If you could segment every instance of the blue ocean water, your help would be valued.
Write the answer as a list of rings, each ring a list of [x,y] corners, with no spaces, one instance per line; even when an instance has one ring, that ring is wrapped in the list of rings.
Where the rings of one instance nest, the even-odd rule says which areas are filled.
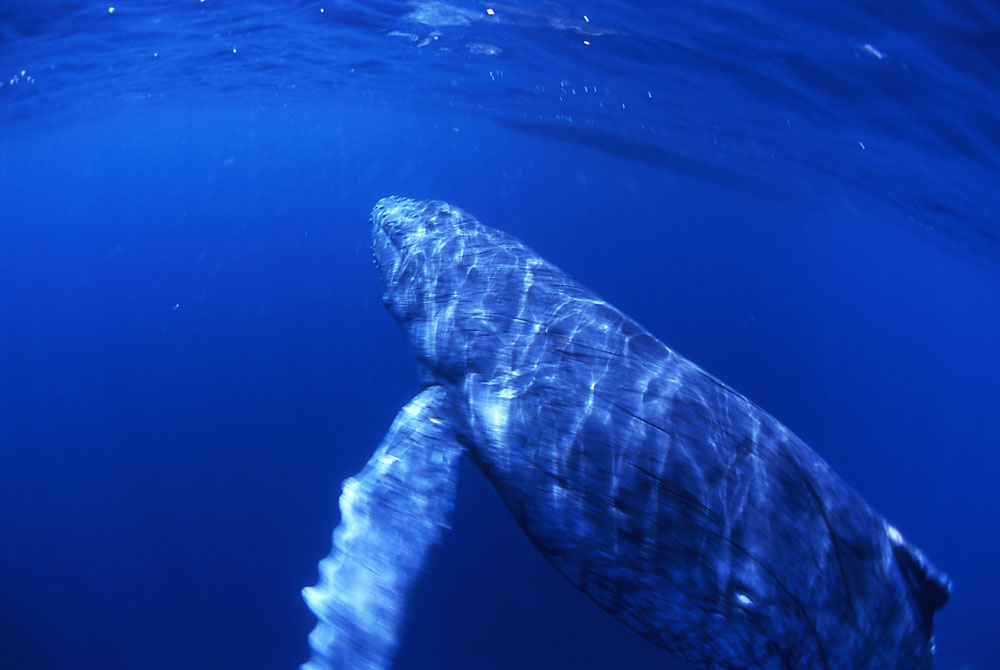
[[[1000,592],[995,556],[1000,549],[1000,350],[1000,121],[1000,13],[992,3],[591,2],[185,2],[40,2],[0,5],[0,563],[0,668],[288,668],[304,661],[313,619],[299,597],[329,548],[341,480],[359,471],[398,410],[418,389],[412,356],[380,302],[382,288],[370,261],[368,214],[376,199],[391,194],[446,199],[520,238],[687,356],[762,405],[808,442],[955,581],[953,599],[936,618],[939,669],[1000,666],[994,611]],[[477,470],[463,468],[455,524],[414,602],[397,668],[687,667],[637,637],[574,590],[531,548]]]

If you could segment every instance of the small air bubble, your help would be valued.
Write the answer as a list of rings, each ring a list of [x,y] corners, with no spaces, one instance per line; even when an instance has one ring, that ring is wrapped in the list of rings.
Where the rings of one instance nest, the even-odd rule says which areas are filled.
[[[109,14],[113,14],[115,11],[115,7],[113,6],[109,6],[108,8],[108,12]]]

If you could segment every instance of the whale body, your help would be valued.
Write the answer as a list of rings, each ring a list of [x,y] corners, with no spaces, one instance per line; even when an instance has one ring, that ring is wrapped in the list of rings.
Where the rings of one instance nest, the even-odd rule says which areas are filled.
[[[345,482],[332,553],[320,563],[320,582],[303,593],[319,622],[310,637],[312,654],[305,670],[379,670],[391,667],[408,596],[450,521],[458,458],[466,452],[486,476],[526,534],[556,569],[600,606],[653,643],[703,668],[789,670],[920,670],[933,668],[933,615],[949,598],[952,583],[798,437],[757,405],[666,346],[646,330],[516,240],[444,202],[384,198],[371,214],[374,259],[385,286],[384,304],[401,327],[418,361],[423,390],[402,410],[362,473]]]

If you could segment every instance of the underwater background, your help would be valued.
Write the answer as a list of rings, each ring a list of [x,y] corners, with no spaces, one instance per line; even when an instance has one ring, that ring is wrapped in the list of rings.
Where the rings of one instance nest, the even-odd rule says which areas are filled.
[[[1000,569],[1000,20],[995,2],[793,2],[243,2],[216,0],[15,3],[5,0],[0,12],[0,669],[294,668],[308,657],[307,636],[315,621],[299,596],[330,547],[341,480],[360,470],[400,407],[419,390],[411,353],[381,302],[382,287],[371,262],[368,215],[377,198],[390,194],[447,200],[521,240],[791,427],[955,582],[952,600],[935,618],[938,669],[1000,668]],[[414,600],[396,668],[685,668],[576,593],[529,544],[477,470],[464,465],[455,522]]]

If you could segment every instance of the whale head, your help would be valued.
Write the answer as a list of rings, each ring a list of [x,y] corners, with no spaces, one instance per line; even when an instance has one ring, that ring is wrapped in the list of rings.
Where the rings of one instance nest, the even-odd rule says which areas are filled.
[[[496,369],[496,358],[504,356],[504,342],[514,342],[517,331],[534,328],[523,311],[524,296],[532,289],[533,278],[540,273],[560,274],[510,235],[482,224],[461,209],[439,201],[418,201],[390,196],[377,202],[371,215],[374,260],[385,287],[383,303],[402,328],[423,371],[435,379],[452,381],[479,371]],[[561,296],[549,296],[539,291],[546,283],[535,287],[529,305],[540,306]]]
[[[424,309],[427,298],[432,297],[436,275],[432,270],[441,270],[440,263],[447,261],[457,261],[462,250],[448,245],[449,239],[455,239],[463,226],[475,225],[475,220],[459,210],[442,202],[430,201],[417,201],[396,197],[389,197],[379,200],[371,214],[372,235],[374,260],[389,295],[395,289],[403,293],[386,302],[392,312],[396,308],[405,311]]]
[[[466,331],[457,324],[461,314],[472,308],[470,302],[485,289],[486,280],[478,274],[477,259],[489,254],[494,231],[487,229],[462,210],[438,201],[419,201],[388,196],[377,203],[371,214],[372,244],[375,264],[385,287],[383,302],[390,313],[400,325],[422,366],[438,372],[450,368],[456,376],[465,363],[455,357],[465,349],[455,341]]]

